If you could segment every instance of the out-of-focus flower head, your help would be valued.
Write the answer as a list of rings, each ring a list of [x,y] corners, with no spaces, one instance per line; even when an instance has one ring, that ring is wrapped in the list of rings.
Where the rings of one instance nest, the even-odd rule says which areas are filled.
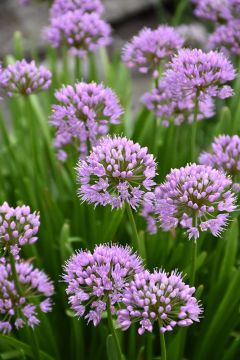
[[[200,155],[199,160],[201,164],[208,165],[223,171],[232,176],[233,180],[233,189],[239,192],[240,188],[240,137],[237,135],[232,136],[226,135],[222,135],[215,138],[213,143],[211,144],[211,148],[209,152],[202,152]]]
[[[22,262],[16,263],[16,271],[18,278],[18,282],[22,293],[20,293],[14,281],[11,265],[6,262],[5,258],[0,258],[0,332],[5,334],[10,332],[14,329],[19,329],[25,326],[29,326],[33,328],[40,323],[38,316],[40,312],[46,313],[52,311],[52,304],[51,297],[54,292],[53,284],[45,273],[34,267],[28,262]]]
[[[66,145],[71,145],[77,147],[77,151],[83,159],[89,152],[88,145],[89,143],[92,147],[100,137],[109,133],[109,124],[119,124],[119,119],[123,112],[118,99],[114,92],[109,88],[104,88],[102,84],[80,82],[72,86],[63,86],[60,90],[56,91],[55,96],[60,104],[52,106],[53,113],[50,120],[51,124],[57,129],[56,135],[54,141],[54,145],[58,150],[58,156],[61,161],[67,159]]]
[[[0,87],[6,91],[9,96],[12,96],[13,94],[30,95],[49,88],[51,84],[51,72],[41,65],[42,66],[37,67],[34,61],[28,62],[24,59],[20,61],[16,61],[14,64],[10,64],[4,69],[2,69],[0,76]]]
[[[19,4],[22,6],[26,6],[30,4],[30,0],[19,0]]]
[[[240,13],[240,4],[239,0],[191,0],[195,6],[194,12],[196,16],[222,24],[223,23],[230,22],[235,19],[239,19]]]
[[[65,14],[66,12],[80,10],[85,13],[85,12],[90,13],[94,12],[99,14],[100,15],[102,14],[103,10],[103,6],[101,0],[54,0],[54,1],[50,9],[50,17],[52,18],[60,16]]]
[[[228,23],[224,25],[219,26],[215,31],[209,38],[209,47],[212,49],[220,49],[228,55],[240,55],[240,20],[233,20]]]
[[[158,86],[149,92],[144,94],[141,99],[142,103],[151,111],[154,111],[156,117],[160,117],[162,121],[161,124],[168,127],[171,122],[175,125],[180,125],[184,122],[192,123],[194,118],[194,113],[195,101],[193,94],[187,94],[187,95],[183,92],[183,96],[180,96],[180,91],[178,91],[178,97],[174,96],[176,89],[175,87],[174,95],[168,85],[168,83],[164,78],[158,82]],[[199,109],[197,117],[197,121],[212,117],[214,114],[214,106],[213,102],[211,98],[205,96],[202,101],[199,101]]]
[[[121,301],[123,292],[128,282],[133,278],[135,274],[143,270],[142,261],[129,247],[124,247],[116,245],[97,245],[93,252],[87,251],[80,251],[71,257],[65,266],[65,273],[62,278],[67,284],[67,293],[69,297],[69,302],[72,308],[78,316],[83,317],[88,320],[88,322],[92,321],[95,327],[100,322],[103,311],[105,311],[110,304],[111,310],[114,314],[116,304]]]
[[[177,99],[182,96],[185,91],[186,96],[192,94],[194,95],[198,93],[200,99],[204,99],[206,96],[224,99],[233,95],[233,89],[228,85],[223,85],[237,77],[236,76],[236,72],[232,64],[224,54],[216,51],[212,51],[205,53],[200,49],[181,49],[176,57],[174,57],[165,73],[165,80],[168,85],[171,92]]]
[[[35,212],[31,213],[30,207],[25,205],[21,206],[17,206],[16,208],[10,207],[8,203],[4,202],[0,207],[0,249],[2,249],[4,253],[10,251],[13,256],[18,260],[19,256],[18,256],[21,246],[27,244],[31,244],[35,243],[38,239],[37,235],[40,225],[39,214]]]
[[[126,330],[134,323],[139,323],[138,333],[142,335],[145,331],[152,332],[154,322],[158,322],[160,326],[160,332],[172,331],[177,326],[184,327],[189,326],[195,322],[199,322],[199,317],[202,313],[202,309],[197,300],[193,295],[196,289],[184,283],[181,274],[174,271],[169,274],[162,270],[155,270],[153,274],[145,271],[136,275],[124,292],[122,302],[124,307],[118,311],[118,322],[122,330]]]
[[[154,190],[150,192],[145,193],[143,199],[141,214],[146,221],[147,223],[147,230],[150,234],[154,234],[157,233],[158,224],[159,218],[158,220],[157,208],[158,198],[162,198],[163,194],[162,194],[160,186],[156,186]]]
[[[208,34],[205,27],[200,23],[192,23],[190,24],[183,24],[176,27],[176,30],[179,34],[184,40],[184,45],[185,47],[196,48],[200,48],[205,49],[206,47],[207,40],[208,36]]]
[[[156,164],[153,155],[149,154],[146,147],[142,148],[138,143],[135,143],[125,137],[116,137],[112,138],[108,137],[100,139],[98,145],[94,147],[89,156],[84,160],[80,160],[77,167],[78,180],[80,185],[79,192],[80,198],[84,201],[97,205],[111,205],[113,209],[121,207],[125,202],[129,203],[131,207],[135,209],[141,204],[144,193],[150,190],[155,184],[153,180],[156,174]]]
[[[45,29],[44,35],[47,41],[55,48],[65,45],[68,47],[71,55],[83,58],[90,52],[96,52],[99,48],[110,44],[111,40],[110,33],[111,35],[111,28],[105,21],[101,19],[97,13],[83,13],[80,9],[75,11],[69,11],[62,15],[52,18],[49,27]]]
[[[152,30],[149,28],[145,28],[140,31],[138,35],[134,36],[132,40],[126,44],[123,50],[122,58],[129,68],[136,68],[142,73],[146,73],[151,72],[156,79],[159,75],[160,67],[166,63],[178,49],[182,46],[184,41],[174,28],[164,25],[160,25],[156,30]]]
[[[231,11],[228,2],[228,0],[192,0],[193,4],[195,5],[195,9],[194,12],[196,16],[202,18],[216,22],[224,22],[231,18]]]
[[[230,213],[235,210],[235,203],[236,199],[231,190],[232,182],[230,178],[224,173],[209,166],[192,164],[178,169],[174,169],[167,175],[166,180],[160,187],[162,194],[162,199],[158,199],[157,210],[159,217],[161,228],[165,231],[169,231],[179,225],[187,230],[189,239],[193,238],[196,240],[200,235],[201,231],[209,231],[215,236],[219,236],[226,225]]]

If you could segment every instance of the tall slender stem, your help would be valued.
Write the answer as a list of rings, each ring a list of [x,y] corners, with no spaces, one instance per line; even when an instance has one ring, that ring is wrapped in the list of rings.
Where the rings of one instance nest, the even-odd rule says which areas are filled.
[[[192,241],[192,245],[191,262],[190,279],[190,284],[193,285],[194,285],[195,280],[196,268],[197,252],[197,242],[194,238]]]
[[[15,260],[12,254],[10,254],[9,257],[11,266],[12,276],[16,289],[19,295],[22,295],[22,291],[21,286],[20,286],[18,277],[15,264]]]
[[[141,242],[139,237],[136,225],[131,207],[129,204],[129,203],[126,202],[126,208],[131,226],[132,230],[133,240],[134,245],[137,247],[138,251],[142,258],[145,258],[145,252],[144,247]]]
[[[166,346],[165,342],[165,338],[164,333],[163,334],[160,330],[161,326],[160,319],[159,321],[159,331],[160,337],[161,353],[161,360],[167,360]]]
[[[197,121],[199,102],[199,97],[200,93],[199,88],[196,93],[195,103],[194,110],[194,114],[193,123],[191,129],[191,161],[194,162],[196,157],[196,146],[197,128]]]
[[[122,353],[119,340],[116,332],[114,328],[112,316],[111,309],[110,299],[108,297],[107,304],[107,309],[108,321],[109,329],[113,337],[116,347],[117,352],[117,356],[116,360],[122,360]]]
[[[35,360],[40,360],[40,350],[38,345],[38,341],[36,337],[35,333],[33,329],[28,329],[29,342],[32,348],[32,352],[33,358]],[[12,254],[9,255],[11,267],[12,272],[12,276],[14,283],[14,284],[19,295],[22,296],[23,292],[21,286],[19,282],[18,275],[16,269],[15,260]]]
[[[81,81],[82,73],[81,64],[81,60],[77,55],[75,58],[75,79],[73,80],[77,81]]]

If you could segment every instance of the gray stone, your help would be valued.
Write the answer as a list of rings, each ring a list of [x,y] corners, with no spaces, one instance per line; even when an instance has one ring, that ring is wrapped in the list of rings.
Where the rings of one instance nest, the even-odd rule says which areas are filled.
[[[23,35],[25,43],[25,48],[29,50],[33,44],[35,48],[41,49],[43,45],[42,35],[42,30],[48,23],[48,6],[46,2],[40,3],[33,0],[31,4],[25,7],[19,5],[19,0],[0,0],[0,37],[1,41],[0,48],[0,57],[12,51],[12,38],[15,31],[21,31]],[[104,0],[105,10],[105,16],[108,21],[113,22],[124,19],[124,17],[129,16],[135,13],[148,8],[156,1],[154,0]]]

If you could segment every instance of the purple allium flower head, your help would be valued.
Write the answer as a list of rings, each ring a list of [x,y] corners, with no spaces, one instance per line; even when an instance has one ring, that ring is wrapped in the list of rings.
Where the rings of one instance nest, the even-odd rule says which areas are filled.
[[[236,135],[232,136],[226,135],[222,135],[215,138],[213,143],[211,144],[211,148],[210,152],[202,152],[200,155],[199,160],[201,164],[208,165],[223,171],[232,176],[234,183],[232,187],[238,191],[240,190],[240,137]]]
[[[240,4],[239,0],[192,0],[196,7],[194,12],[196,16],[209,20],[211,20],[215,22],[222,23],[231,22],[231,20],[235,19],[239,19],[240,13]]]
[[[103,11],[103,6],[100,0],[54,0],[54,1],[51,8],[50,9],[50,14],[51,18],[57,17],[62,15],[69,11],[72,11],[81,10],[84,14],[85,12],[90,13],[94,12],[100,15],[101,15]]]
[[[145,331],[152,332],[154,322],[160,322],[160,332],[172,331],[175,326],[185,327],[189,326],[195,322],[199,322],[199,317],[202,313],[202,309],[197,300],[193,295],[196,289],[185,284],[182,279],[182,275],[174,271],[169,274],[162,270],[155,270],[153,274],[146,271],[136,274],[134,278],[130,283],[128,287],[124,290],[122,302],[125,307],[117,312],[118,318],[118,322],[122,330],[126,330],[135,322],[139,323],[138,333],[142,335]]]
[[[90,52],[96,52],[99,48],[110,44],[111,40],[110,33],[111,35],[111,28],[105,21],[101,19],[97,13],[83,13],[80,9],[75,11],[69,11],[62,15],[51,19],[50,26],[45,31],[45,36],[48,42],[55,48],[59,47],[61,45],[66,45],[69,49],[71,55],[83,58]]]
[[[115,305],[122,300],[122,293],[127,284],[133,277],[137,273],[143,270],[142,262],[134,252],[128,247],[124,247],[116,245],[97,245],[93,252],[82,250],[72,256],[65,266],[65,273],[62,278],[68,285],[66,291],[69,297],[69,303],[78,316],[83,317],[88,320],[88,322],[92,321],[95,327],[100,322],[102,313],[107,307],[109,301],[113,314],[115,311]]]
[[[156,173],[156,164],[153,155],[149,154],[146,147],[142,148],[139,144],[132,141],[124,137],[115,137],[113,138],[107,137],[101,139],[96,147],[95,146],[89,156],[84,160],[80,160],[77,167],[78,178],[80,185],[79,192],[80,198],[84,201],[98,205],[105,205],[110,204],[114,209],[122,206],[124,202],[128,202],[133,209],[137,208],[141,203],[144,193],[150,190],[155,184],[153,180]]]
[[[38,240],[36,235],[39,229],[40,224],[39,217],[39,213],[31,213],[30,207],[25,205],[21,206],[17,206],[16,208],[10,207],[8,203],[4,202],[0,207],[0,248],[2,248],[4,252],[10,251],[17,261],[19,257],[20,246],[27,244],[32,244]]]
[[[106,135],[109,131],[109,124],[119,124],[119,119],[123,112],[118,99],[114,92],[109,88],[104,88],[102,84],[91,83],[89,84],[81,82],[71,86],[63,86],[60,90],[56,91],[55,96],[60,105],[52,105],[53,113],[51,117],[51,123],[57,130],[54,142],[54,146],[58,149],[58,156],[60,160],[65,160],[68,153],[64,150],[66,145],[71,144],[78,147],[77,151],[83,159],[88,153],[88,142],[92,147],[101,136]]]
[[[51,72],[41,65],[42,66],[37,67],[34,61],[28,62],[24,59],[18,62],[17,60],[14,64],[10,64],[4,69],[2,71],[0,79],[0,87],[7,91],[8,95],[11,96],[14,94],[31,95],[32,93],[36,93],[43,90],[47,90],[51,84]]]
[[[235,210],[235,197],[231,190],[232,180],[224,173],[209,166],[192,164],[178,169],[174,169],[167,175],[165,183],[159,186],[163,195],[162,199],[158,199],[157,211],[159,215],[160,225],[165,232],[175,228],[179,225],[187,229],[189,239],[193,238],[196,240],[199,236],[200,232],[209,230],[214,236],[219,236],[227,222],[230,213]]]
[[[181,49],[176,57],[174,57],[169,65],[169,69],[165,73],[165,80],[175,97],[183,96],[184,91],[186,95],[199,93],[201,99],[207,96],[212,97],[218,97],[223,99],[233,95],[233,91],[231,87],[223,84],[232,80],[237,76],[235,70],[231,62],[226,58],[224,54],[216,51],[212,51],[205,53],[199,49]]]
[[[38,316],[39,312],[50,312],[52,309],[52,304],[51,297],[54,292],[53,284],[45,273],[36,268],[34,269],[31,263],[25,261],[23,262],[16,263],[16,271],[21,292],[19,293],[13,279],[11,266],[4,258],[0,258],[0,333],[8,333],[14,328],[18,329],[28,325],[33,328],[40,323]]]
[[[122,58],[129,68],[133,68],[134,67],[138,68],[139,72],[144,73],[153,72],[153,77],[157,77],[160,75],[158,73],[160,66],[167,62],[176,51],[182,46],[184,41],[174,28],[167,26],[163,25],[154,30],[149,29],[151,28],[145,28],[141,30],[137,36],[134,36],[132,40],[126,44],[123,50]]]
[[[172,121],[175,125],[179,125],[186,121],[189,123],[193,122],[194,114],[195,100],[193,94],[187,94],[183,93],[183,96],[173,96],[172,92],[168,85],[168,82],[163,79],[159,81],[158,86],[151,91],[144,94],[141,99],[142,103],[150,110],[155,112],[156,117],[160,117],[162,120],[162,126],[168,126]],[[205,119],[214,116],[214,105],[212,100],[210,97],[206,97],[201,101],[199,101],[199,110],[197,120]],[[178,95],[181,93],[178,91]]]
[[[195,8],[194,12],[196,16],[202,18],[216,22],[221,22],[229,20],[230,17],[231,19],[231,11],[228,2],[228,0],[192,0],[192,1],[196,7]]]
[[[226,25],[222,25],[218,27],[217,28],[213,34],[209,37],[209,46],[211,49],[215,49],[219,48],[228,55],[231,54],[236,55],[240,55],[240,20],[233,20]]]

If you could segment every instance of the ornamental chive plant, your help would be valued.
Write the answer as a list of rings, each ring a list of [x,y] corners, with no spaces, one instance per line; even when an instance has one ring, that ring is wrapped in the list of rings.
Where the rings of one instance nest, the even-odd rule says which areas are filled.
[[[240,0],[205,1],[175,1],[170,8],[163,1],[159,6],[159,22],[155,27],[144,23],[135,35],[130,33],[121,44],[116,39],[119,33],[117,23],[111,21],[108,2],[97,0],[53,0],[49,6],[47,27],[39,31],[42,53],[32,41],[27,51],[23,45],[29,36],[14,32],[11,55],[2,56],[0,67],[0,359],[68,360],[154,360],[203,360],[237,360],[240,356],[239,327],[240,282],[239,215],[239,173],[240,129],[239,38]],[[29,12],[37,4],[37,0],[19,1],[20,5],[30,5],[21,11]],[[135,76],[144,81],[136,92]]]

